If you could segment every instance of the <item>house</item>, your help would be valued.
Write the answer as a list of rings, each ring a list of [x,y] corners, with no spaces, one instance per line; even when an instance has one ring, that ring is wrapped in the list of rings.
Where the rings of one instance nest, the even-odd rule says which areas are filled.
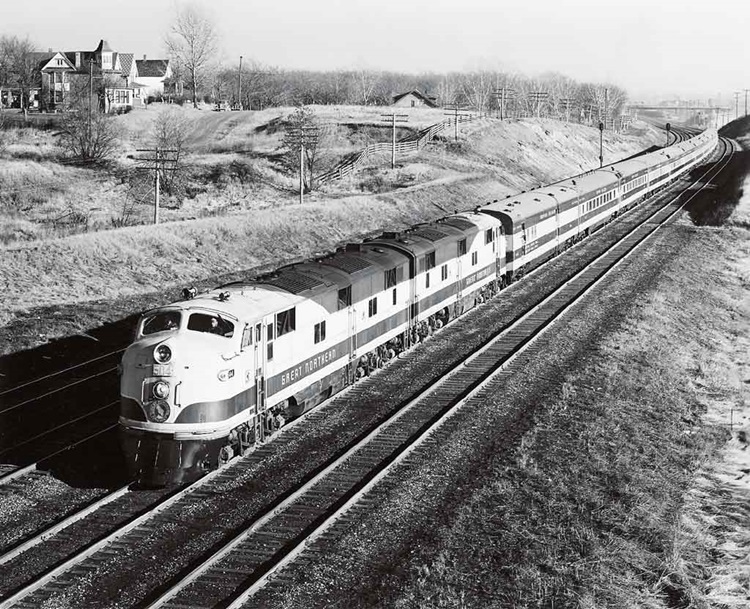
[[[393,97],[393,106],[402,107],[425,107],[434,108],[438,107],[436,102],[436,98],[427,96],[415,89],[408,92],[402,93]]]
[[[74,51],[38,53],[38,63],[41,80],[39,106],[42,111],[57,111],[65,108],[76,99],[87,99],[89,89],[98,93],[100,108],[108,113],[127,108],[143,107],[145,100],[143,94],[145,87],[137,81],[137,68],[133,53],[120,53],[113,50],[105,40],[101,40],[96,49],[92,51]]]
[[[169,80],[173,75],[169,60],[165,59],[147,59],[147,55],[143,55],[143,60],[136,60],[136,74],[138,82],[143,85],[144,89],[143,93],[146,98],[161,97],[165,92],[165,82]]]

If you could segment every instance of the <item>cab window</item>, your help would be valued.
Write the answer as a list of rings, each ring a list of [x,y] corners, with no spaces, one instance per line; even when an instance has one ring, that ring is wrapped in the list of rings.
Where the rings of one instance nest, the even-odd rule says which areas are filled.
[[[176,311],[168,311],[154,314],[147,317],[143,320],[141,334],[144,336],[164,331],[173,331],[179,328],[181,318],[181,314]]]
[[[206,314],[202,313],[194,313],[190,315],[188,322],[188,330],[219,335],[229,338],[233,336],[234,332],[234,324],[217,315]]]

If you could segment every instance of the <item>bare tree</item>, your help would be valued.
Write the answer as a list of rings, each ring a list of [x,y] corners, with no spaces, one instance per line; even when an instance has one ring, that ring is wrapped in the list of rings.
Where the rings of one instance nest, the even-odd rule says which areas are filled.
[[[73,157],[84,162],[99,162],[109,159],[118,147],[118,140],[114,123],[112,119],[106,115],[98,112],[90,113],[88,107],[83,105],[78,105],[70,112],[66,114],[62,131],[62,146]]]
[[[169,107],[158,114],[154,120],[152,136],[155,147],[159,150],[166,151],[165,158],[169,159],[169,172],[164,165],[160,169],[160,182],[161,190],[170,195],[178,195],[184,183],[184,164],[185,146],[190,129],[191,120],[186,116],[184,111],[178,107]]]
[[[16,36],[3,36],[0,40],[0,87],[15,88],[20,90],[20,100],[21,108],[26,112],[30,104],[30,91],[37,82],[38,77],[37,62],[35,57],[36,45],[28,38],[20,38]]]
[[[172,58],[179,68],[187,77],[192,90],[193,105],[197,108],[197,92],[205,77],[205,73],[217,52],[218,36],[213,22],[192,5],[188,5],[182,8],[178,9],[175,21],[169,33],[165,39],[165,43]]]
[[[372,71],[365,68],[362,68],[353,73],[354,79],[356,83],[356,94],[359,101],[362,105],[367,105],[371,102],[371,97],[376,87],[380,76],[378,72]]]
[[[486,71],[481,70],[476,72],[465,75],[461,80],[461,91],[466,102],[477,110],[480,115],[487,112],[492,94],[495,87],[495,79],[494,75]]]

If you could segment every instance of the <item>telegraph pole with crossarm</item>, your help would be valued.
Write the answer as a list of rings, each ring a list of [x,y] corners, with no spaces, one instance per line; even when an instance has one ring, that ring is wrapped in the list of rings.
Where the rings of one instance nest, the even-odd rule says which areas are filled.
[[[145,164],[142,168],[154,171],[154,224],[159,224],[160,186],[160,171],[172,171],[176,170],[177,160],[175,156],[179,151],[175,149],[157,148],[152,149],[137,149],[138,152],[155,154],[153,157],[146,157],[138,158],[137,161]],[[171,166],[166,165],[171,163]]]
[[[459,119],[471,117],[471,114],[467,112],[460,113],[459,110],[468,110],[468,108],[461,108],[458,106],[451,108],[445,108],[453,111],[449,113],[444,113],[445,116],[453,117],[454,121],[454,138],[457,143],[458,140],[457,131],[457,127]]]
[[[391,114],[384,114],[380,116],[387,122],[391,122],[392,126],[392,149],[391,168],[395,170],[396,162],[396,123],[406,123],[409,119],[409,115],[405,114],[397,114],[394,112]]]
[[[305,150],[306,145],[312,145],[317,142],[319,135],[319,127],[312,125],[305,125],[301,124],[290,127],[287,133],[287,141],[295,148],[299,148],[299,194],[300,204],[303,204],[304,200]]]
[[[536,91],[528,93],[530,98],[535,104],[535,113],[536,117],[540,117],[540,108],[541,102],[546,101],[549,96],[549,93],[544,91]]]
[[[506,86],[493,90],[499,106],[500,120],[503,120],[504,118],[506,103],[508,101],[515,95],[515,90]]]

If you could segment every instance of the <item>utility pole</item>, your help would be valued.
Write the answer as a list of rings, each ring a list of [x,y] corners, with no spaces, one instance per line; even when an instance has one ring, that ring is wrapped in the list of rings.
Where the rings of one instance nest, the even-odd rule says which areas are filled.
[[[499,117],[501,121],[505,118],[505,106],[506,102],[515,95],[515,90],[506,86],[502,87],[494,90],[495,97],[498,102],[500,115]]]
[[[739,118],[738,117],[738,101],[740,93],[741,92],[734,92],[735,100],[735,119]]]
[[[242,101],[242,62],[243,56],[240,56],[239,60],[238,79],[238,105],[240,110],[244,109],[243,108]]]
[[[89,133],[91,128],[92,110],[93,84],[93,58],[90,58],[89,63],[89,105],[88,103],[89,109],[88,115],[89,124]]]
[[[154,224],[159,224],[160,196],[160,171],[174,171],[176,168],[176,158],[169,157],[171,153],[176,154],[179,152],[175,149],[157,148],[153,149],[137,149],[136,152],[153,153],[153,157],[138,158],[137,161],[147,164],[141,168],[154,171]],[[172,167],[167,167],[165,163],[172,163]],[[148,163],[154,163],[150,167]]]
[[[94,59],[90,57],[89,64],[89,92],[88,115],[88,135],[89,143],[91,140],[92,111],[93,89],[93,69]],[[95,78],[103,79],[105,75],[100,75]]]
[[[454,121],[454,138],[457,143],[458,139],[457,132],[457,127],[459,118],[466,118],[472,116],[468,113],[459,113],[459,110],[466,110],[466,108],[460,108],[456,105],[451,110],[453,111],[450,113],[444,113],[445,116],[453,117]]]
[[[406,123],[409,119],[409,115],[405,114],[396,114],[395,110],[391,115],[386,114],[380,115],[384,120],[392,122],[392,149],[391,168],[395,170],[396,162],[396,123]]]
[[[542,101],[546,101],[549,96],[549,93],[544,91],[536,91],[528,93],[530,98],[535,104],[535,116],[539,118],[540,112],[540,105]]]
[[[314,125],[306,125],[300,124],[291,128],[288,141],[296,147],[299,147],[299,196],[300,204],[303,204],[304,200],[305,150],[305,145],[313,143],[317,141],[319,134],[319,128]]]
[[[573,99],[571,98],[563,98],[562,100],[561,98],[561,103],[565,111],[566,118],[566,122],[570,122],[570,109],[573,104]]]
[[[600,153],[599,157],[600,163],[600,168],[603,167],[603,134],[604,126],[603,122],[600,121],[598,125],[600,133]]]
[[[745,102],[744,115],[747,116],[747,111],[748,95],[748,91],[750,91],[750,89],[744,89],[745,95]]]
[[[608,108],[609,92],[609,88],[605,86],[605,91],[604,112],[604,118],[605,126],[608,118]]]

